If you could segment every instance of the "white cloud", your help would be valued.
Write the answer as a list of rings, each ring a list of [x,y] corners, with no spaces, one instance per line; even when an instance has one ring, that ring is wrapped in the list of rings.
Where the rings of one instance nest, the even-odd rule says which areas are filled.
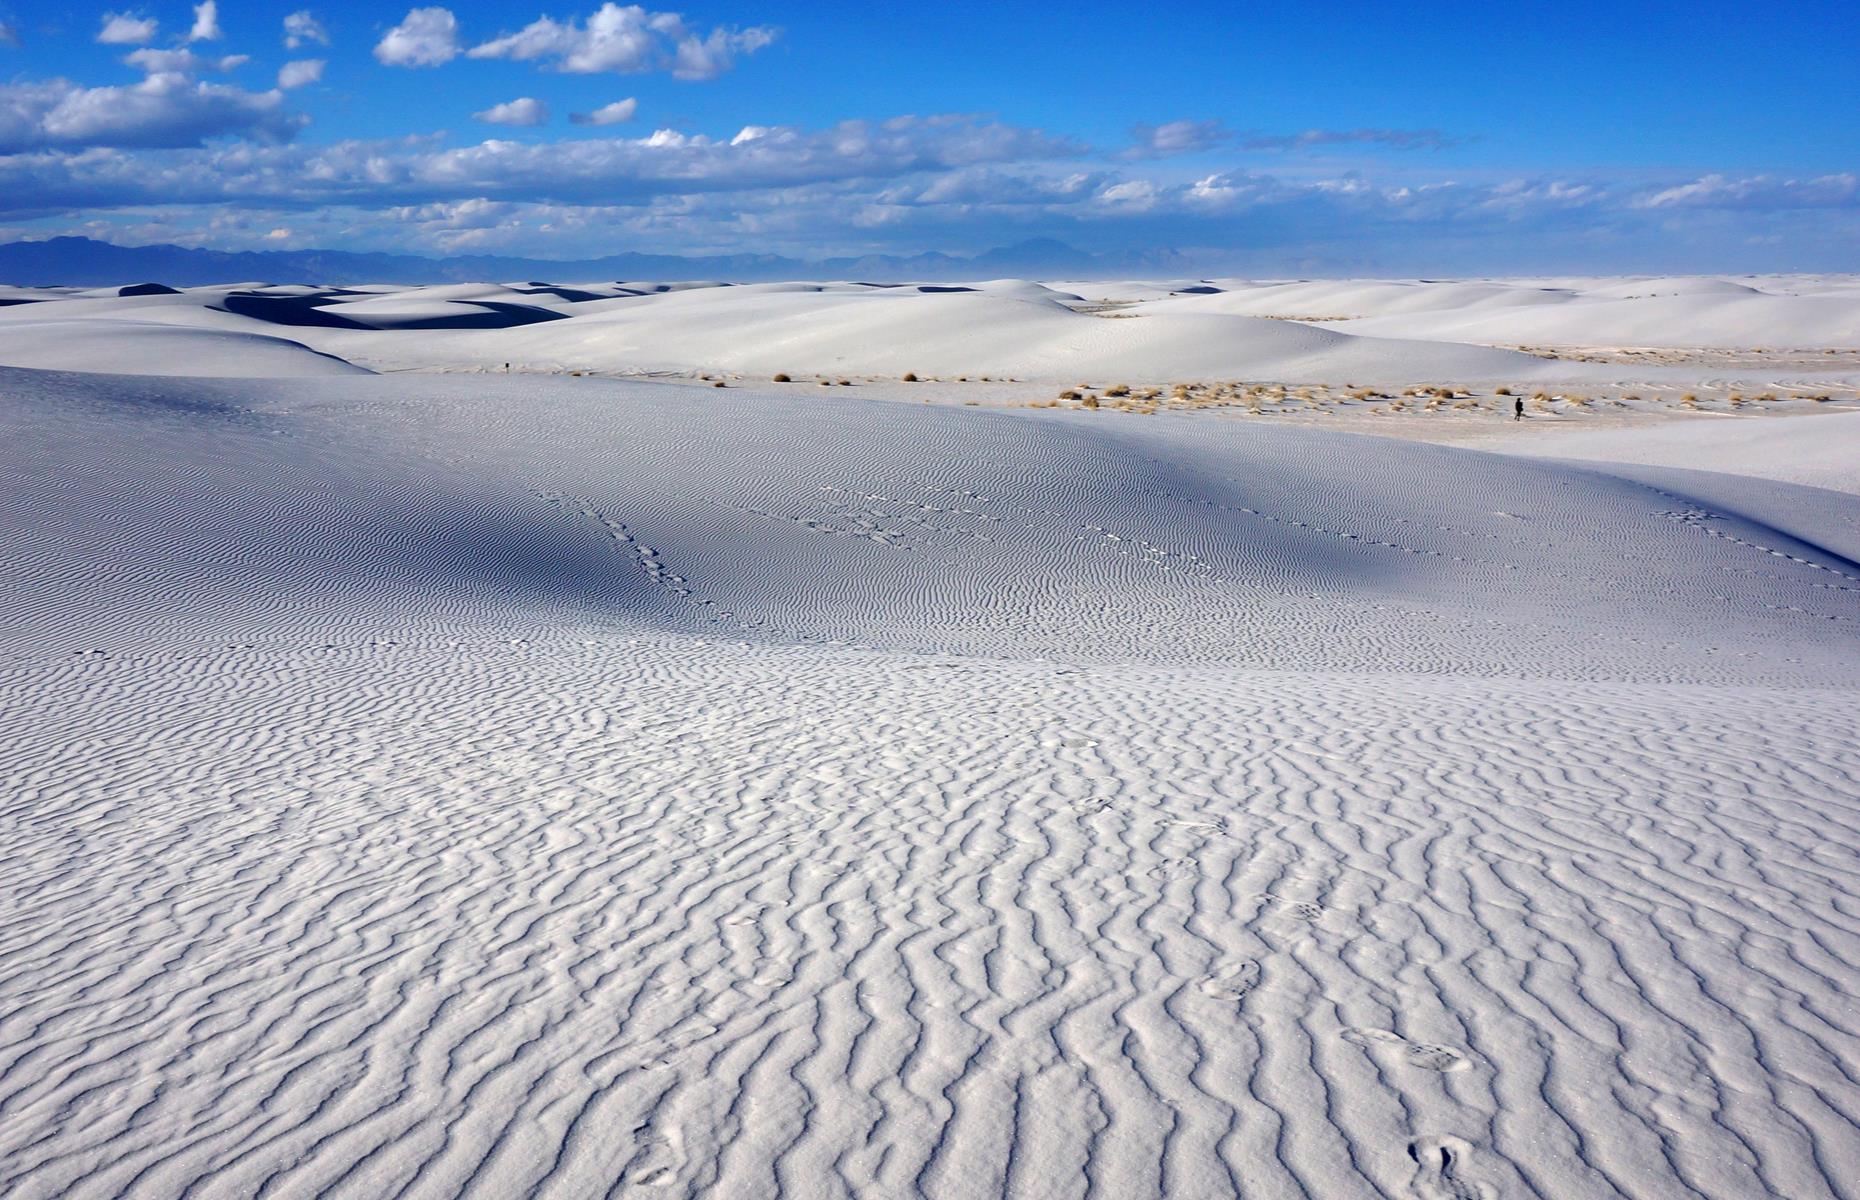
[[[579,125],[602,126],[618,124],[631,120],[637,112],[638,103],[636,98],[629,97],[606,105],[587,113],[572,113],[570,117],[571,122]]]
[[[326,63],[323,59],[311,59],[287,62],[280,68],[277,78],[277,87],[283,90],[290,90],[321,81]]]
[[[412,67],[441,65],[455,58],[460,51],[457,18],[447,9],[435,6],[411,9],[401,23],[388,31],[374,49],[374,56],[385,65]]]
[[[330,44],[329,35],[319,19],[307,10],[301,10],[287,15],[283,20],[285,48],[294,50],[313,43],[326,46]]]
[[[531,97],[522,97],[517,99],[495,105],[485,110],[473,114],[473,119],[484,123],[515,126],[536,126],[547,122],[549,114],[547,107],[541,100]]]
[[[0,46],[17,47],[21,44],[17,30],[14,24],[8,21],[0,21]]]
[[[418,204],[471,198],[580,205],[635,204],[662,198],[830,183],[855,185],[994,162],[1022,162],[1078,155],[1084,148],[1041,132],[962,116],[912,116],[880,122],[847,122],[821,130],[771,126],[758,138],[734,145],[705,135],[663,130],[638,138],[600,137],[544,142],[499,139],[448,149],[436,138],[267,147],[248,145],[145,154],[45,155],[0,160],[0,212],[27,207],[120,207],[127,204],[220,202],[277,203],[299,209],[334,203]],[[70,144],[20,136],[14,146]],[[277,110],[278,122],[296,121]],[[9,106],[0,92],[0,115]]]
[[[158,21],[152,18],[143,18],[132,14],[108,12],[103,15],[101,28],[96,38],[99,43],[113,45],[137,45],[146,43],[154,37],[158,28]]]
[[[1403,150],[1440,150],[1463,144],[1466,139],[1449,136],[1436,129],[1418,129],[1357,128],[1348,130],[1312,129],[1293,134],[1251,134],[1241,142],[1241,148],[1247,150],[1296,150],[1324,146],[1351,145],[1380,145]]]
[[[304,120],[283,110],[281,91],[253,93],[227,85],[196,82],[181,74],[162,72],[131,86],[87,88],[65,80],[0,85],[0,155],[54,147],[107,147],[174,148],[202,146],[209,138],[238,136],[270,141],[289,140]]]
[[[226,72],[243,65],[251,59],[245,55],[229,55],[216,58],[205,58],[186,48],[162,49],[145,47],[127,54],[123,61],[150,74],[172,73],[185,74],[197,74],[210,71]]]
[[[1202,152],[1213,148],[1231,139],[1232,133],[1218,120],[1179,120],[1156,125],[1139,124],[1132,128],[1133,145],[1118,156],[1127,159],[1154,159]]]
[[[673,77],[688,80],[706,80],[715,78],[730,69],[738,55],[754,53],[772,43],[776,36],[775,30],[765,27],[752,27],[745,30],[716,28],[704,38],[688,33],[678,40],[672,68]]]
[[[561,21],[545,16],[516,32],[504,35],[469,50],[470,57],[522,60],[554,60],[555,70],[568,73],[636,73],[665,68],[682,79],[711,79],[732,67],[735,57],[761,49],[773,41],[777,31],[763,26],[742,30],[717,28],[702,37],[688,27],[678,13],[653,13],[637,5],[622,6],[609,1],[581,22],[574,18]]]
[[[186,40],[190,42],[221,39],[222,33],[218,21],[217,0],[203,0],[194,7],[195,20]]]
[[[1766,175],[1737,178],[1714,173],[1691,181],[1655,190],[1636,200],[1637,207],[1652,209],[1693,208],[1743,210],[1786,210],[1840,208],[1860,208],[1860,175],[1849,172],[1804,179],[1781,179]]]

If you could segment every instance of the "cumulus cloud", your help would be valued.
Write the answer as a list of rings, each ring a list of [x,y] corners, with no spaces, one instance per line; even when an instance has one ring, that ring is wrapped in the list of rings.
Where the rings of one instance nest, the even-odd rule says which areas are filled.
[[[222,33],[218,21],[217,4],[216,0],[204,0],[194,7],[195,20],[186,40],[190,42],[221,39]]]
[[[1118,156],[1127,159],[1156,159],[1202,152],[1212,149],[1232,139],[1232,134],[1219,120],[1178,120],[1157,125],[1139,124],[1131,128],[1133,144]]]
[[[578,125],[603,126],[618,124],[631,120],[636,114],[638,106],[637,99],[630,97],[606,105],[586,113],[571,113],[570,118],[571,122]]]
[[[1348,130],[1313,129],[1293,134],[1253,133],[1240,142],[1242,149],[1253,151],[1274,151],[1308,149],[1313,147],[1348,145],[1380,145],[1403,150],[1440,150],[1463,144],[1466,139],[1449,136],[1433,129],[1410,130],[1396,129],[1361,128]]]
[[[643,138],[604,138],[528,143],[500,139],[448,149],[432,138],[267,147],[244,145],[193,152],[93,157],[52,155],[0,164],[0,205],[23,202],[11,187],[30,190],[33,202],[99,206],[214,201],[285,204],[299,208],[358,200],[400,204],[449,201],[472,197],[574,204],[637,203],[659,197],[797,186],[825,182],[876,181],[992,163],[1078,156],[1084,148],[1035,130],[964,116],[909,117],[879,122],[853,121],[818,130],[775,126],[746,141],[659,130]]]
[[[158,30],[158,21],[152,18],[144,18],[128,13],[106,12],[102,18],[102,26],[96,38],[97,43],[111,45],[140,45],[152,40]]]
[[[210,71],[225,72],[243,65],[251,59],[245,55],[230,55],[213,58],[203,57],[186,48],[169,49],[144,48],[126,54],[124,62],[151,74],[169,73],[196,74]]]
[[[59,147],[116,147],[161,148],[199,147],[215,137],[236,136],[279,142],[292,138],[304,120],[283,110],[281,91],[253,93],[232,86],[194,81],[183,75],[164,72],[131,86],[86,88],[65,79],[0,85],[0,154]]]
[[[300,10],[283,17],[284,41],[285,48],[294,50],[310,44],[330,45],[329,35],[319,19],[308,10]]]
[[[409,67],[436,66],[450,61],[459,54],[458,23],[453,13],[444,7],[412,8],[401,23],[389,30],[374,49],[374,56],[385,65]]]
[[[664,69],[681,79],[712,79],[730,69],[737,56],[761,50],[775,39],[776,30],[762,26],[740,29],[719,27],[702,36],[690,28],[679,13],[653,13],[638,5],[619,5],[609,1],[582,21],[572,17],[562,22],[545,16],[514,33],[506,34],[471,49],[470,57],[552,61],[556,70],[568,73],[634,73]]]
[[[277,87],[282,90],[291,90],[321,81],[327,61],[319,59],[288,61],[280,68],[277,78]]]
[[[675,78],[694,81],[713,79],[729,70],[737,56],[754,53],[775,41],[776,31],[766,27],[752,27],[744,30],[716,28],[702,39],[691,33],[679,37],[670,71]]]
[[[522,97],[517,99],[495,105],[485,110],[473,114],[473,119],[484,123],[514,126],[537,126],[547,122],[549,115],[547,107],[541,100],[530,97]]]

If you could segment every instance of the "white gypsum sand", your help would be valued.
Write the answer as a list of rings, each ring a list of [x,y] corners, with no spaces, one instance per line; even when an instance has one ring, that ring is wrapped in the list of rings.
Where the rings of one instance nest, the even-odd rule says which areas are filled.
[[[963,407],[961,385],[921,384],[939,404],[758,382],[717,389],[553,375],[282,378],[346,341],[366,367],[457,364],[595,317],[534,320],[516,308],[677,303],[717,288],[574,300],[522,287],[346,291],[382,328],[290,325],[201,302],[252,288],[144,297],[72,296],[0,310],[0,350],[25,308],[107,340],[116,324],[214,340],[145,365],[185,373],[200,354],[252,379],[0,370],[0,657],[0,862],[0,1194],[17,1197],[343,1195],[1843,1197],[1860,1174],[1860,927],[1860,717],[1860,505],[1830,448],[1860,442],[1850,414],[1645,424],[1459,448],[1241,416]],[[1413,342],[1411,364],[1500,351]],[[1622,450],[1640,430],[1668,439],[1660,452]]]

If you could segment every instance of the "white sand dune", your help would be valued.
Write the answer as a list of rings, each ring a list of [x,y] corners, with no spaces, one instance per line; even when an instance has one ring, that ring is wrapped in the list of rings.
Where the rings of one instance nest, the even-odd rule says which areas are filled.
[[[0,321],[0,361],[14,367],[66,370],[77,368],[96,373],[254,378],[369,374],[367,370],[288,338],[258,332],[125,320],[53,320]]]
[[[1636,464],[1750,476],[1860,495],[1860,456],[1853,451],[1860,442],[1860,413],[1838,412],[1803,420],[1707,419],[1681,423],[1553,433],[1487,441],[1488,447],[1518,454]]]
[[[709,389],[550,377],[182,380],[0,370],[0,706],[0,862],[0,1194],[11,1196],[815,1196],[1836,1197],[1860,1179],[1860,924],[1859,496],[1709,471],[1637,481],[1628,470],[1241,422],[862,402],[814,389]],[[327,330],[318,336],[452,340],[458,333]],[[796,291],[797,336],[834,294]],[[1847,442],[1852,421],[1774,419]],[[536,338],[582,322],[567,319],[483,336]]]
[[[489,370],[508,362],[523,371],[634,374],[677,372],[977,376],[1071,384],[1089,376],[1139,383],[1191,379],[1235,379],[1338,384],[1619,382],[1621,368],[1517,353],[1505,347],[1628,347],[1860,351],[1860,285],[1842,277],[1777,277],[1758,280],[1698,279],[1430,281],[1175,281],[1084,284],[997,280],[960,284],[786,283],[733,286],[704,282],[484,283],[413,287],[369,285],[322,288],[239,285],[122,295],[124,289],[13,289],[0,309],[0,327],[51,320],[128,321],[286,337],[342,359],[384,370]],[[57,341],[29,350],[30,362],[0,339],[0,363],[91,370],[80,346],[59,359]],[[1695,378],[1648,359],[1635,367],[1639,380],[1673,383]],[[1844,359],[1811,369],[1855,372]],[[189,354],[164,356],[183,371]],[[1800,363],[1773,378],[1800,378]]]
[[[1188,377],[1402,381],[1434,379],[1540,379],[1584,374],[1585,368],[1488,347],[1365,338],[1317,327],[1193,307],[1137,312],[1093,312],[1079,296],[1027,281],[1005,280],[961,285],[770,284],[745,286],[638,284],[569,287],[472,285],[387,290],[346,288],[319,296],[275,289],[197,289],[184,293],[142,296],[40,294],[39,302],[0,307],[0,325],[51,320],[130,321],[284,336],[348,361],[383,369],[488,369],[509,361],[529,370],[635,373],[708,370],[754,373],[972,374],[1066,382],[1091,374],[1154,380]],[[30,363],[0,340],[0,364],[91,369],[80,351],[57,360],[57,342],[31,351]],[[185,372],[186,353],[168,357]]]

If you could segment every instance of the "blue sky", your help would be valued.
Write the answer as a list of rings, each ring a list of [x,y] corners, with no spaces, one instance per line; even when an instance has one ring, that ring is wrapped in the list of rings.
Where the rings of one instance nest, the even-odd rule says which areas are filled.
[[[666,10],[610,4],[459,3],[403,7],[221,0],[37,11],[0,7],[9,66],[0,101],[0,236],[80,233],[125,243],[168,242],[228,249],[334,246],[433,253],[497,252],[568,258],[624,251],[828,255],[976,251],[1037,237],[1188,269],[1271,273],[1860,270],[1860,21],[1851,4],[1485,4],[1288,6],[1188,4],[705,4]]]

